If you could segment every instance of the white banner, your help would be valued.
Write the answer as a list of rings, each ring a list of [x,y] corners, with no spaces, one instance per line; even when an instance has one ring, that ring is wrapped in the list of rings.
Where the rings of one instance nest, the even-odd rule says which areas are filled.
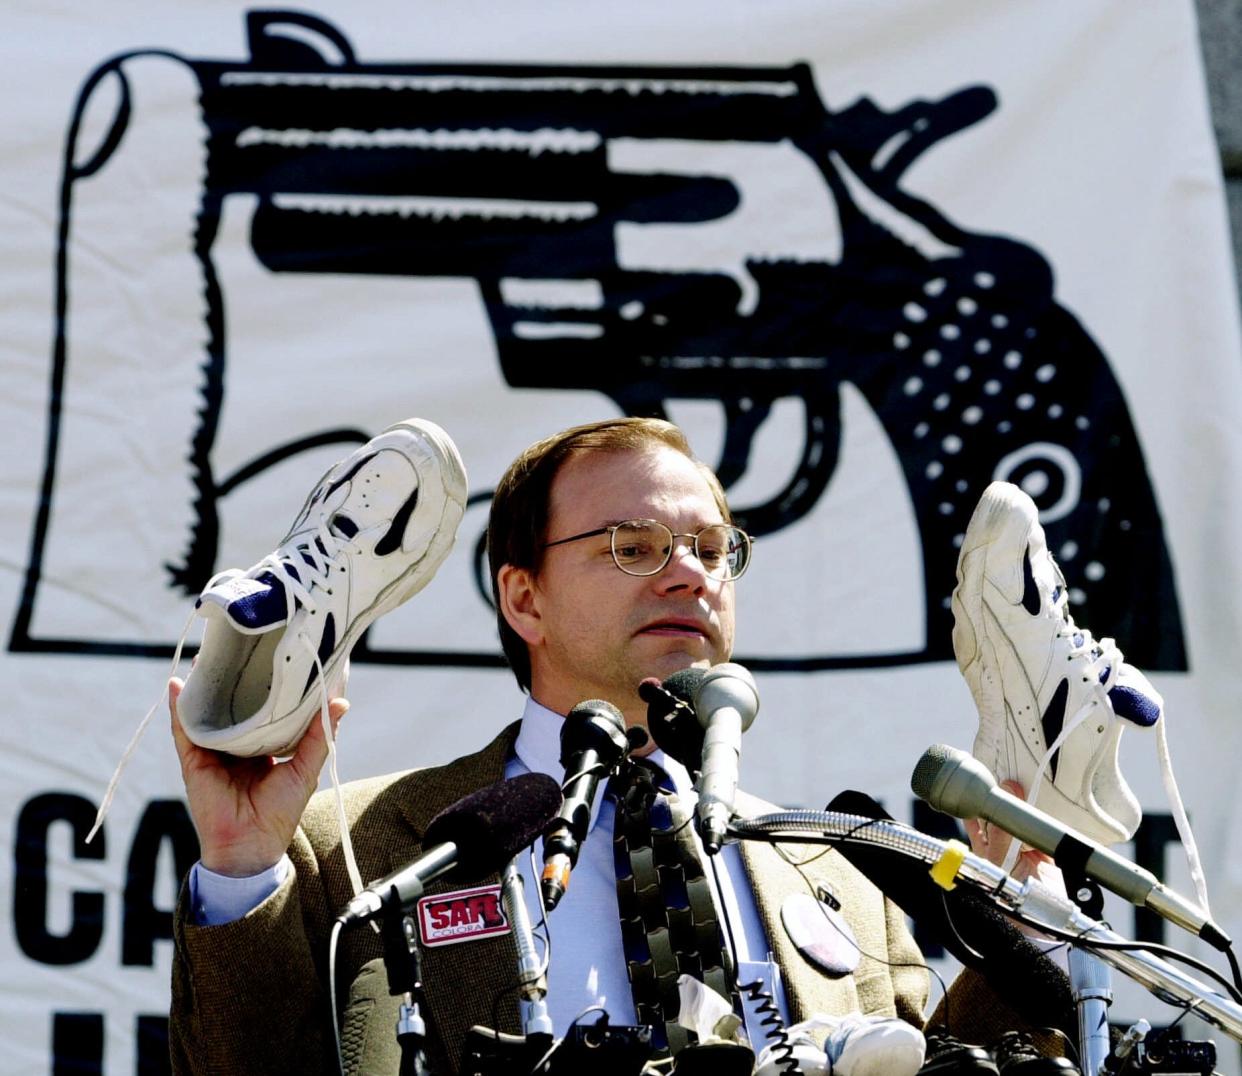
[[[0,601],[8,644],[0,658],[13,694],[0,778],[8,826],[0,889],[9,900],[0,1022],[4,1072],[161,1072],[176,885],[197,854],[163,712],[134,758],[100,840],[82,843],[109,774],[138,720],[161,692],[173,648],[206,578],[269,553],[323,469],[389,423],[418,414],[445,426],[467,460],[472,498],[454,552],[424,593],[374,626],[355,660],[340,748],[346,778],[441,761],[480,745],[520,712],[521,700],[500,657],[479,554],[489,495],[505,466],[526,444],[563,426],[624,412],[669,414],[728,482],[731,502],[759,541],[740,599],[737,658],[757,672],[764,710],[745,742],[744,785],[774,800],[819,807],[845,786],[870,791],[900,818],[916,818],[908,775],[928,743],[971,744],[976,718],[949,644],[956,543],[985,484],[1007,477],[1034,495],[1082,625],[1112,637],[1165,695],[1172,752],[1205,860],[1217,920],[1242,934],[1242,826],[1232,793],[1242,581],[1232,546],[1242,527],[1242,364],[1224,205],[1190,3],[794,0],[760,7],[636,2],[610,10],[579,5],[324,3],[292,13],[120,0],[88,14],[46,6],[10,17],[0,47],[5,123],[0,291],[6,347]],[[1124,737],[1123,766],[1148,815],[1131,854],[1189,892],[1149,734]],[[1170,1023],[1178,1013],[1120,982],[1113,1019]],[[1110,905],[1119,932],[1153,929]],[[1223,1071],[1237,1073],[1237,1049],[1219,1034]],[[1198,952],[1169,927],[1164,941]]]

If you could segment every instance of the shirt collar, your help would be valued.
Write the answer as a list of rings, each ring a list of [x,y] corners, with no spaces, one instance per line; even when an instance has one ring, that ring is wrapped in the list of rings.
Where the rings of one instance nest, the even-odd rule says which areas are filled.
[[[529,771],[549,774],[561,784],[564,780],[564,770],[560,763],[560,740],[563,716],[555,712],[528,696],[525,705],[517,738],[514,745],[515,758]],[[692,811],[697,799],[690,777],[684,766],[658,748],[645,757],[666,771],[680,800]],[[606,782],[600,781],[592,808],[591,825],[595,823]]]
[[[559,783],[563,781],[563,769],[559,763],[562,716],[544,706],[531,697],[527,697],[517,738],[514,744],[514,755],[529,771],[552,775]]]

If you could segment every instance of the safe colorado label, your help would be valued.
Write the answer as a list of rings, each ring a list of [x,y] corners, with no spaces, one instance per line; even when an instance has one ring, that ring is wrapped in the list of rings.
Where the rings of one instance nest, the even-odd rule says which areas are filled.
[[[418,901],[418,918],[423,944],[427,946],[448,945],[507,933],[510,929],[501,898],[501,886],[497,884],[424,897]]]

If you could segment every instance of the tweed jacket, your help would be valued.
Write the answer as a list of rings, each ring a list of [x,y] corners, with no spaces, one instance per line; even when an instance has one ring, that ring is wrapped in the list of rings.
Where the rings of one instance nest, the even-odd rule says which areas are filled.
[[[194,925],[184,885],[176,914],[170,1037],[174,1073],[327,1073],[336,1072],[328,986],[328,942],[333,920],[352,894],[343,859],[334,796],[329,792],[313,796],[288,852],[296,871],[266,900],[237,922],[207,927]],[[853,1011],[899,1016],[921,1027],[928,993],[927,975],[901,912],[839,855],[791,845],[790,858],[809,860],[808,874],[832,887],[864,953],[883,954],[889,965],[864,956],[854,975],[830,980],[800,955],[779,922],[782,901],[807,889],[807,881],[770,846],[746,841],[742,856],[770,946],[782,971],[793,1022],[817,1012],[842,1014]],[[464,795],[501,779],[519,727],[515,723],[481,751],[443,765],[344,785],[345,805],[363,879],[379,878],[418,857],[428,821]],[[519,1032],[518,1007],[511,987],[516,967],[516,950],[510,934],[423,951],[428,1059],[433,1073],[456,1073],[465,1032],[476,1024]],[[347,1071],[374,1074],[398,1071],[399,1052],[394,1033],[398,1000],[388,996],[380,936],[360,926],[342,934],[337,956],[337,994]],[[737,806],[742,814],[758,814],[773,807],[744,796]],[[428,887],[431,893],[461,888],[450,879]],[[967,998],[956,1011],[971,1011],[977,1002]]]

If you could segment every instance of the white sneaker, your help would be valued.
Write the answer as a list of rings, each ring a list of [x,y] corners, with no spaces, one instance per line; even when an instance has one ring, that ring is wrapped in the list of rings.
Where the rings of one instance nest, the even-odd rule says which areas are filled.
[[[957,585],[952,595],[954,652],[977,705],[981,721],[972,752],[999,780],[1014,779],[1026,790],[1028,801],[1092,839],[1107,844],[1129,840],[1142,820],[1141,808],[1119,769],[1118,742],[1126,726],[1152,728],[1162,717],[1163,701],[1141,672],[1126,664],[1113,639],[1094,640],[1088,630],[1077,627],[1068,612],[1065,579],[1047,547],[1034,501],[1015,485],[996,481],[987,487],[967,527],[957,566]]]
[[[796,1061],[799,1070],[807,1076],[916,1076],[925,1060],[926,1040],[920,1030],[900,1019],[873,1014],[865,1015],[855,1012],[840,1017],[817,1012],[807,1020],[791,1026],[784,1033],[785,1043],[771,1043],[759,1054],[753,1076],[779,1076],[790,1068],[790,1061]],[[817,1045],[816,1033],[824,1029],[828,1032],[822,1046]]]
[[[230,569],[213,577],[195,606],[207,623],[197,660],[179,697],[178,714],[188,737],[199,746],[241,756],[290,755],[330,693],[341,689],[351,648],[374,620],[405,602],[428,583],[452,547],[468,494],[465,468],[453,442],[441,428],[423,419],[410,419],[390,427],[328,470],[312,491],[289,532],[277,549],[247,571]]]
[[[897,1018],[853,1013],[840,1019],[825,1040],[824,1046],[833,1076],[915,1076],[924,1064],[926,1040],[919,1029]]]

